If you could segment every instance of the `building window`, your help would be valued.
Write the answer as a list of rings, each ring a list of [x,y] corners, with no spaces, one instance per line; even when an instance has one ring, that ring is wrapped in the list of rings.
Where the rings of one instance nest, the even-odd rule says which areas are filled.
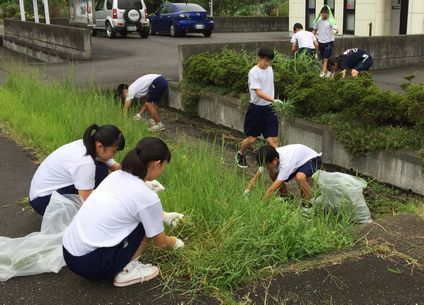
[[[344,0],[344,12],[343,33],[345,34],[349,34],[354,35],[355,27],[355,7],[356,1],[354,0]]]
[[[316,0],[306,0],[306,13],[305,28],[308,30],[312,30],[313,24],[314,19],[315,21],[316,13]]]
[[[331,10],[334,17],[335,17],[335,0],[324,0],[324,5],[330,6],[329,7]]]

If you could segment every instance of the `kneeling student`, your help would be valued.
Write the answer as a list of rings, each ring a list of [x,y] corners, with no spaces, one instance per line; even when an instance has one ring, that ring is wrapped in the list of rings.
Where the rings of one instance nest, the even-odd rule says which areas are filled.
[[[38,214],[43,215],[50,201],[51,194],[55,191],[61,194],[79,194],[84,202],[91,193],[109,173],[109,169],[113,171],[119,169],[120,165],[112,159],[116,152],[122,150],[125,145],[125,140],[120,130],[115,125],[109,125],[99,126],[94,124],[87,128],[82,139],[64,145],[53,152],[41,163],[33,177],[31,183],[29,197],[31,206]]]
[[[342,78],[346,78],[347,69],[351,69],[351,76],[356,77],[360,72],[364,71],[368,71],[371,67],[373,63],[373,58],[365,51],[361,49],[353,48],[355,49],[349,49],[347,50],[337,57],[329,59],[328,64],[330,72],[334,74],[334,73],[340,70],[342,74]]]
[[[312,190],[306,179],[312,177],[313,173],[322,167],[322,163],[321,154],[306,146],[301,144],[292,144],[276,148],[270,145],[265,145],[260,148],[257,153],[257,161],[260,167],[258,171],[249,182],[245,193],[250,192],[262,173],[265,167],[268,171],[273,182],[263,197],[266,203],[278,189],[282,195],[287,195],[288,191],[285,183],[294,178],[300,189],[302,196],[306,201],[312,198]]]
[[[156,74],[147,74],[137,79],[129,86],[126,84],[121,84],[118,86],[116,94],[124,102],[124,115],[128,115],[128,111],[133,99],[138,98],[145,98],[144,105],[134,118],[139,120],[146,109],[151,118],[149,120],[149,131],[162,131],[166,129],[160,118],[157,109],[157,105],[160,103],[162,96],[168,87],[168,82],[162,75]]]
[[[164,227],[163,223],[167,215],[163,211],[161,202],[157,194],[146,185],[146,181],[152,181],[160,176],[171,159],[171,154],[166,144],[158,138],[147,137],[141,140],[124,158],[121,169],[109,175],[93,193],[79,211],[65,232],[63,239],[63,253],[65,261],[71,271],[87,279],[92,280],[114,279],[113,285],[121,287],[150,280],[159,274],[159,269],[155,266],[143,264],[138,260],[147,244],[148,239],[152,238],[155,245],[161,248],[170,248],[177,249],[184,246],[184,242],[176,237],[167,236],[164,232]],[[178,213],[170,213],[178,217]]]

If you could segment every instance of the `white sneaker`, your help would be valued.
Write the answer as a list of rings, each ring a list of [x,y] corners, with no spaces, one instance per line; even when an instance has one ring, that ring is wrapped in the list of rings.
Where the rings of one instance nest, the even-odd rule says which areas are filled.
[[[153,132],[156,131],[164,131],[165,129],[165,127],[163,123],[160,122],[150,127],[149,128],[148,130]]]
[[[327,71],[326,76],[325,74],[325,78],[331,78],[332,74],[330,71]]]
[[[117,287],[123,287],[138,283],[142,283],[150,280],[156,277],[159,273],[159,268],[150,264],[143,264],[136,259],[128,264],[124,268],[120,273],[115,276],[114,280],[113,285]]]
[[[326,77],[325,76],[325,73],[323,72],[321,72],[319,76],[322,78]]]
[[[138,120],[137,121],[141,120],[141,116],[138,112],[134,117],[134,120]]]
[[[150,127],[155,125],[156,123],[151,117],[148,121],[148,126]]]

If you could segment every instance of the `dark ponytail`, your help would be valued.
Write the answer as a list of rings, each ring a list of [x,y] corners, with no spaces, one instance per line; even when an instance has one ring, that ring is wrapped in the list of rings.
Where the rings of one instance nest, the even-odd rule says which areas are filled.
[[[151,137],[146,137],[139,141],[135,148],[128,152],[121,164],[121,169],[126,172],[130,173],[144,180],[147,174],[147,170],[149,163],[153,161],[170,162],[171,160],[171,154],[166,144],[161,140],[157,138]]]
[[[96,157],[96,149],[95,145],[96,141],[100,142],[104,147],[109,147],[116,146],[119,152],[125,147],[125,140],[123,135],[117,127],[113,125],[108,125],[98,126],[97,124],[93,124],[86,129],[83,136],[83,142],[86,149],[86,155],[90,155],[95,161]]]

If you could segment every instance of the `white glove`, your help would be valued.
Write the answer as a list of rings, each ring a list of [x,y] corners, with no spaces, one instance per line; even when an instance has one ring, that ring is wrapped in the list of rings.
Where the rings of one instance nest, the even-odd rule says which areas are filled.
[[[264,166],[260,166],[258,170],[260,173],[260,174],[264,174],[265,170]]]
[[[243,197],[247,198],[250,194],[250,190],[248,189],[246,189],[243,194]]]
[[[152,180],[154,181],[145,181],[145,184],[153,191],[157,193],[165,190],[164,186],[156,180]]]
[[[279,104],[283,105],[285,103],[279,99],[275,99],[273,102],[277,104]]]
[[[184,216],[184,214],[182,214],[174,212],[166,213],[168,212],[163,212],[163,222],[168,225],[172,227],[176,227],[180,222],[180,221]]]
[[[185,246],[184,242],[180,239],[176,238],[176,242],[172,248],[175,250],[182,248]]]

